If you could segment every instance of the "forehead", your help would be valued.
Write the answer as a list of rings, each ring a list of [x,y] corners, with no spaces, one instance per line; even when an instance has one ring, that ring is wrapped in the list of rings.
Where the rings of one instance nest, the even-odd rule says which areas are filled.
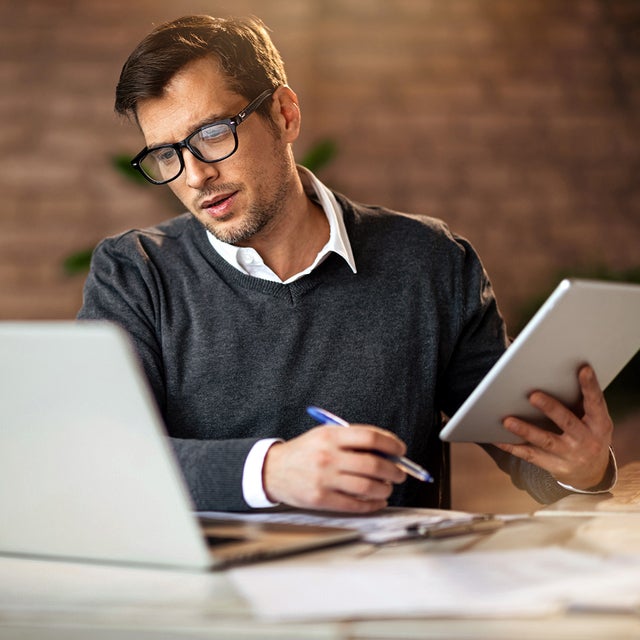
[[[200,125],[213,120],[233,115],[244,105],[245,99],[229,89],[228,82],[215,59],[209,57],[199,59],[189,63],[173,76],[160,97],[148,98],[139,103],[137,109],[137,119],[148,146],[177,141],[185,137]]]

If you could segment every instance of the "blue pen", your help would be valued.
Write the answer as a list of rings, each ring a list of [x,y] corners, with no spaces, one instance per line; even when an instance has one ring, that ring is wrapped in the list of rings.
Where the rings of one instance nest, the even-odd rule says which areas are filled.
[[[379,451],[375,451],[376,455],[383,457],[393,462],[401,469],[410,475],[422,481],[432,483],[434,480],[430,473],[418,464],[403,456],[397,456]],[[319,422],[325,424],[332,424],[347,427],[351,426],[348,422],[326,410],[314,406],[307,407],[307,413]]]

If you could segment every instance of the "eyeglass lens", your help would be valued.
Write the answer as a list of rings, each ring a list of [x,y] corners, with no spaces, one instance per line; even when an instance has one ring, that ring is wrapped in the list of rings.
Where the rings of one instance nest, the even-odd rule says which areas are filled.
[[[214,123],[205,126],[195,132],[185,140],[185,145],[198,159],[208,162],[214,162],[222,160],[232,154],[236,148],[236,139],[231,125],[224,123]],[[159,182],[172,180],[181,172],[182,166],[178,151],[174,147],[166,146],[150,150],[140,161],[140,167],[148,177],[155,181]]]

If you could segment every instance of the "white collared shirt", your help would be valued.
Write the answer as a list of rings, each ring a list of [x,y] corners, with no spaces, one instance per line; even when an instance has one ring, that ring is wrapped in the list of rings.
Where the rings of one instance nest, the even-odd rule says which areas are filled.
[[[330,253],[337,253],[346,261],[354,273],[357,272],[349,240],[344,224],[342,211],[333,193],[309,171],[299,165],[298,170],[305,192],[310,196],[315,194],[328,220],[330,227],[330,236],[328,241],[320,251],[311,265],[302,271],[283,281],[266,265],[257,251],[249,247],[240,247],[223,242],[207,231],[208,239],[213,247],[223,259],[240,271],[251,276],[284,284],[289,284],[310,273],[327,258]]]
[[[257,251],[249,247],[239,247],[223,242],[207,231],[209,241],[218,254],[227,262],[241,272],[254,277],[284,284],[289,284],[310,273],[332,253],[337,253],[347,262],[353,273],[357,273],[354,257],[344,223],[342,210],[333,193],[309,171],[298,165],[298,171],[306,194],[311,197],[315,196],[327,217],[330,228],[329,240],[319,252],[311,265],[302,271],[283,281],[266,265]],[[248,505],[253,508],[261,508],[278,506],[267,498],[264,489],[262,477],[265,457],[269,449],[279,439],[264,439],[256,443],[249,452],[244,465],[242,481],[243,496]]]

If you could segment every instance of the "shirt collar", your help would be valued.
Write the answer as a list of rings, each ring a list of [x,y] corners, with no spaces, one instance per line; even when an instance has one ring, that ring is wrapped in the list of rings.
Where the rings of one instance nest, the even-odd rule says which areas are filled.
[[[311,266],[286,280],[285,284],[292,282],[311,272],[328,257],[331,252],[336,253],[344,259],[355,274],[357,271],[348,235],[345,228],[342,210],[333,193],[311,172],[302,166],[298,166],[298,170],[306,195],[319,204],[327,217],[330,228],[330,236],[328,241],[318,254]],[[282,282],[278,276],[266,266],[257,252],[251,248],[238,247],[221,241],[207,230],[209,241],[218,254],[233,267],[246,274],[277,282]]]

